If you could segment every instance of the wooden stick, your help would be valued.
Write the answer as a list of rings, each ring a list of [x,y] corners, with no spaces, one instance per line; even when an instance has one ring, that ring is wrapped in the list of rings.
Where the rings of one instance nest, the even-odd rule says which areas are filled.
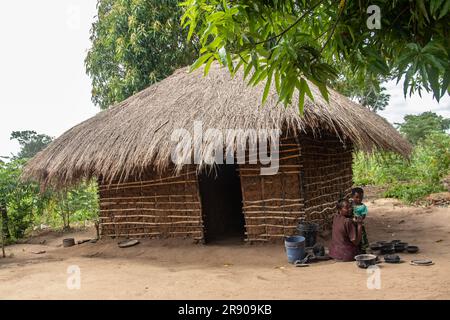
[[[185,173],[175,176],[166,177],[157,179],[147,180],[142,180],[131,182],[127,182],[111,184],[101,184],[98,188],[103,188],[110,189],[115,186],[135,185],[139,185],[145,183],[159,182],[171,179],[179,178],[190,174],[194,174],[197,172],[195,171],[191,171],[186,173]]]
[[[307,211],[307,215],[319,214],[322,213],[327,210],[331,210],[333,211],[337,209],[334,207],[327,207],[325,208],[320,211]]]
[[[296,226],[287,226],[271,224],[263,223],[264,224],[252,225],[247,225],[244,227],[272,227],[283,228],[287,228],[294,229],[298,227]]]
[[[2,257],[5,258],[6,258],[5,247],[4,240],[4,236],[3,227],[4,229],[3,220],[3,216],[1,216],[1,211],[0,214],[0,234],[2,249]]]
[[[142,236],[161,235],[161,233],[159,232],[151,232],[149,233],[142,233],[126,234],[120,236]],[[108,234],[102,233],[102,236],[116,236],[113,234]]]
[[[171,205],[173,204],[178,205],[178,204],[182,205],[191,204],[200,204],[199,202],[195,201],[186,201],[188,202],[182,201],[178,201],[180,202],[175,201],[169,202],[161,201],[141,202],[137,201],[135,202],[129,201],[131,202],[122,202],[118,201],[114,202],[102,202],[99,204],[103,206],[110,205],[120,205],[139,204],[147,205],[158,204],[158,205],[165,204]]]
[[[246,219],[251,220],[256,220],[273,219],[279,219],[294,220],[298,220],[301,218],[299,217],[294,217],[276,216],[246,216]]]
[[[346,178],[352,177],[352,176],[350,173],[349,175],[338,177],[328,180],[323,180],[312,183],[306,184],[307,187],[318,184],[327,183],[327,184],[336,180]],[[321,179],[323,177],[316,177],[317,179]],[[327,186],[326,186],[324,187],[329,187]]]
[[[337,204],[337,200],[335,201],[334,201],[326,203],[320,204],[315,206],[307,207],[306,210],[311,210],[313,209],[323,207],[321,206],[329,206],[330,208],[336,208],[335,206]],[[330,205],[333,204],[335,205],[333,206],[331,207],[328,205]]]
[[[101,200],[108,200],[125,199],[125,200],[132,199],[142,199],[153,198],[172,197],[183,197],[188,196],[193,197],[193,195],[174,195],[170,194],[172,195],[166,195],[148,196],[142,196],[124,197],[112,197],[106,198],[108,197],[101,198]]]
[[[203,232],[199,230],[197,231],[172,231],[168,233],[170,234],[194,234],[201,233]]]
[[[291,199],[273,198],[269,198],[271,199],[257,200],[253,200],[251,201],[247,200],[246,203],[258,203],[274,201],[294,201],[298,202],[304,200],[300,198],[298,199]]]
[[[243,167],[238,170],[242,171],[259,171],[261,167],[253,168]],[[280,168],[296,168],[301,167],[301,165],[279,165]]]
[[[296,203],[298,204],[291,204],[275,206],[266,206],[264,207],[271,208],[277,208],[290,207],[294,207],[298,206],[302,207],[305,205],[301,203]],[[261,205],[250,205],[242,207],[245,209],[254,208],[258,208],[263,206]]]
[[[306,202],[310,202],[324,197],[331,196],[341,193],[339,191],[337,192],[332,193],[328,194],[324,194],[313,198],[307,200]]]
[[[186,221],[166,222],[159,222],[155,223],[149,222],[141,222],[128,221],[124,222],[104,222],[103,225],[153,225],[157,226],[162,225],[167,225],[186,224],[197,224],[197,225],[201,223],[201,221]],[[190,226],[186,226],[184,227],[188,227]]]
[[[288,235],[282,234],[261,234],[260,236],[275,237],[283,237],[283,238],[287,236]]]
[[[124,209],[100,209],[100,212],[115,212],[120,211],[118,212],[125,211],[170,211],[185,212],[189,211],[190,212],[201,211],[201,209],[186,209],[158,208],[126,208]]]
[[[297,148],[293,148],[295,149],[288,149],[286,150],[282,149],[278,151],[280,152],[270,152],[270,156],[273,155],[278,154],[291,152],[298,151],[300,150]],[[250,157],[254,157],[259,155],[259,152],[255,153],[252,153],[247,155],[250,159]],[[266,151],[266,154],[264,155],[268,156]],[[268,149],[267,151],[269,151]]]
[[[140,188],[157,186],[162,185],[180,184],[183,183],[196,183],[196,180],[188,180],[184,181],[174,181],[170,182],[158,183],[151,184],[126,186],[122,187],[120,186],[109,189],[110,188],[102,188],[101,191],[114,191],[122,189],[129,189]]]
[[[246,210],[246,214],[257,213],[274,213],[291,214],[303,214],[306,212],[302,211],[270,211],[266,210],[262,211],[250,211]]]
[[[291,146],[298,147],[298,144],[293,143],[289,143],[283,144],[285,143],[280,143],[280,147]]]
[[[141,236],[158,235],[162,235],[165,233],[157,232],[145,232],[141,233],[128,233],[122,234],[118,237],[129,236]],[[166,233],[168,234],[197,234],[202,232],[200,231],[173,231],[171,232]],[[101,234],[104,235],[108,236],[112,236],[114,235],[105,234]],[[200,238],[196,240],[200,240],[202,238]]]
[[[119,218],[117,219],[124,218],[169,218],[180,218],[193,219],[197,219],[201,216],[194,216],[174,215],[169,215],[165,216],[157,215],[114,215],[114,217],[104,216],[99,218],[105,220],[115,218]]]
[[[284,160],[291,159],[292,158],[296,158],[300,156],[298,155],[291,155],[293,156],[288,156],[279,158],[279,161]]]
[[[298,171],[285,171],[281,172],[276,173],[278,174],[282,173],[285,174],[297,174],[300,172]],[[241,176],[246,177],[257,177],[260,175],[254,174],[241,174]]]

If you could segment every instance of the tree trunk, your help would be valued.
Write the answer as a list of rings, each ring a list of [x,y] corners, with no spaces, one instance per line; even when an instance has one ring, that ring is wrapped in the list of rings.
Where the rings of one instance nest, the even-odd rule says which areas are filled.
[[[9,230],[8,227],[8,223],[7,206],[3,198],[0,201],[0,208],[1,220],[1,224],[2,234],[4,238],[9,238],[10,236]]]
[[[0,234],[2,250],[2,257],[5,258],[6,256],[5,252],[4,241],[3,228],[0,228]],[[3,225],[3,219],[4,218],[0,217],[0,223],[1,221]]]
[[[0,204],[0,212],[1,210],[0,219],[0,238],[2,250],[2,257],[4,258],[6,257],[4,243],[4,223],[3,225],[4,217],[4,211],[6,215],[6,205],[4,208],[2,204]]]

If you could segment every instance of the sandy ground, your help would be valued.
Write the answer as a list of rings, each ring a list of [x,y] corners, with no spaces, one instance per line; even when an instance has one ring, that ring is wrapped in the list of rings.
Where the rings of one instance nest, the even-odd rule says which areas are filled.
[[[368,274],[366,270],[357,268],[354,262],[345,263],[330,261],[319,262],[303,269],[287,264],[283,245],[249,245],[241,244],[197,245],[183,240],[145,240],[135,247],[119,249],[115,240],[102,240],[95,244],[86,243],[69,248],[61,248],[62,237],[74,236],[77,240],[94,237],[94,229],[64,235],[49,233],[34,237],[27,243],[7,247],[7,254],[13,256],[0,260],[0,299],[232,299],[450,299],[450,208],[433,207],[429,208],[408,207],[389,199],[368,200],[369,216],[367,220],[367,229],[370,241],[400,239],[421,247],[418,254],[401,254],[404,263],[394,265],[385,263],[379,264],[380,289],[368,289],[367,280],[376,274]],[[78,266],[80,271],[80,289],[68,289],[67,282],[71,275],[67,273],[69,266]],[[431,258],[436,265],[425,267],[410,266],[409,261],[415,258]],[[32,251],[46,250],[44,254],[33,254]]]

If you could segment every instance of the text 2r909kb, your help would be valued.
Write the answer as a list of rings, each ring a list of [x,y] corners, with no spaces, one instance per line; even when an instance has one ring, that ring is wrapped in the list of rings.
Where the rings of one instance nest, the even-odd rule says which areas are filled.
[[[272,311],[271,309],[271,305],[222,305],[222,314],[225,315],[270,315]]]

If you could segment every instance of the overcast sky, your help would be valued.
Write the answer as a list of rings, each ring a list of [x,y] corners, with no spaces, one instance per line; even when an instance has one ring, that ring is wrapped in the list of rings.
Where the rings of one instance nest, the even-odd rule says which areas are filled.
[[[0,155],[6,156],[19,151],[19,145],[9,139],[12,131],[25,130],[33,130],[56,137],[73,126],[95,114],[99,109],[90,101],[90,78],[85,74],[84,59],[90,46],[89,33],[96,11],[96,0],[13,0],[15,1],[0,1],[0,38],[1,42],[0,63]],[[447,95],[439,104],[428,94],[404,99],[401,84],[389,83],[387,87],[391,97],[390,103],[386,110],[380,113],[391,122],[401,122],[405,114],[415,114],[430,110],[450,118],[450,100]]]

